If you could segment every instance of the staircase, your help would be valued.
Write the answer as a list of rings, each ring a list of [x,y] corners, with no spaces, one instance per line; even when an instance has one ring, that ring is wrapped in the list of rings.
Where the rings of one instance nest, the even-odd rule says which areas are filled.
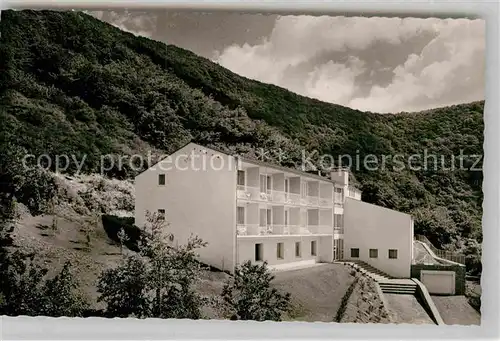
[[[345,262],[347,262],[353,264],[363,272],[378,282],[386,280],[393,278],[392,277],[386,273],[370,265],[365,262],[357,260],[349,260]]]
[[[416,293],[417,287],[416,283],[410,279],[398,279],[394,278],[386,273],[370,265],[365,262],[357,260],[348,260],[347,262],[352,264],[359,269],[364,273],[372,278],[377,282],[381,289],[383,293],[392,294],[400,294],[413,295]]]
[[[416,283],[409,279],[390,279],[386,281],[381,281],[378,283],[383,293],[392,294],[398,294],[413,295],[416,293],[417,287]]]

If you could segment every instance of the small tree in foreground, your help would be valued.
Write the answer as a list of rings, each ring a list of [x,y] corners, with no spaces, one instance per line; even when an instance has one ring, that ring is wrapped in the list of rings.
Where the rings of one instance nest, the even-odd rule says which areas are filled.
[[[124,317],[133,315],[139,317],[176,318],[186,318],[197,319],[201,317],[201,309],[206,300],[194,290],[194,284],[198,281],[201,270],[201,266],[197,259],[196,250],[207,245],[202,240],[196,237],[190,237],[185,245],[177,245],[174,241],[173,235],[168,232],[168,227],[163,216],[147,213],[147,223],[141,233],[138,255],[123,254],[124,262],[116,268],[107,270],[101,274],[98,284],[99,300],[107,303],[107,311],[110,315]]]
[[[267,267],[267,262],[260,265],[255,265],[248,261],[235,268],[234,277],[228,280],[223,289],[222,294],[223,300],[227,304],[231,319],[264,321],[266,320],[281,321],[283,314],[289,312],[291,308],[289,293],[281,293],[276,289],[271,287],[271,283],[274,277]]]

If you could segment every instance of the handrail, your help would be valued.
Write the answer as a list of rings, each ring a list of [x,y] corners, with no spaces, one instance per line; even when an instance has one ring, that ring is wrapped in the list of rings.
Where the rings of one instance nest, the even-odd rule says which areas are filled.
[[[462,264],[465,264],[465,255],[462,254],[449,251],[438,249],[428,240],[426,236],[422,235],[415,235],[415,239],[421,242],[426,244],[437,257],[445,259],[454,262]]]

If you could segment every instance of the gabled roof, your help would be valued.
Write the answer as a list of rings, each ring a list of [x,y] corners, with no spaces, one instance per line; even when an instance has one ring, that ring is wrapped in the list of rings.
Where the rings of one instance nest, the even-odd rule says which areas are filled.
[[[150,169],[164,160],[169,156],[191,144],[192,144],[201,148],[205,148],[229,156],[231,156],[242,161],[265,167],[271,168],[285,172],[293,173],[299,175],[307,177],[314,178],[321,181],[329,182],[335,184],[335,182],[328,178],[316,174],[310,173],[292,168],[288,168],[268,162],[266,162],[246,157],[243,157],[237,154],[231,154],[223,150],[216,148],[203,146],[194,142],[189,142],[181,146],[176,151],[161,159],[154,164],[147,168]],[[144,173],[147,169],[142,172],[136,175],[136,177]]]

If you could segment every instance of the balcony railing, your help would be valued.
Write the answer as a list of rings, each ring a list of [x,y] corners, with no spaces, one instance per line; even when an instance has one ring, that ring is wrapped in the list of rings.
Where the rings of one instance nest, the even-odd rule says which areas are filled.
[[[237,196],[239,199],[256,200],[261,200],[260,197],[260,189],[257,187],[246,186],[242,185],[238,185],[237,188]]]
[[[319,204],[319,197],[315,196],[307,196],[307,202],[309,205],[318,206]]]
[[[257,224],[238,224],[237,229],[237,235],[242,236],[260,236],[271,235],[303,235],[326,234],[332,234],[332,227],[330,226],[316,225],[312,226],[312,225],[307,226],[299,225],[284,225],[276,224],[265,226],[260,226]]]
[[[292,193],[287,192],[286,195],[286,201],[288,204],[299,205],[300,205],[301,201],[301,199],[300,194]]]
[[[319,198],[319,205],[323,207],[331,207],[333,202],[332,198]]]
[[[283,203],[286,202],[286,196],[285,192],[276,190],[267,190],[268,197],[268,201],[279,203]]]
[[[359,189],[352,187],[348,187],[348,194],[347,192],[348,197],[359,200],[361,200],[361,193],[362,193]]]
[[[305,205],[328,207],[332,207],[332,198],[321,198],[317,196],[309,196],[303,197],[298,193],[293,193],[276,190],[267,190],[263,193],[259,187],[246,186],[244,185],[237,185],[237,198],[239,199],[268,202],[281,203],[285,203],[293,205]]]

